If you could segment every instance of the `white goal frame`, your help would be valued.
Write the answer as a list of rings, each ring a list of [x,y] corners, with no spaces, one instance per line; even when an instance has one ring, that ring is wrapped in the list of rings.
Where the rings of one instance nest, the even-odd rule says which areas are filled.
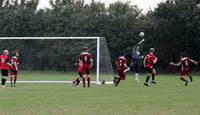
[[[99,65],[100,67],[100,39],[103,37],[0,37],[0,39],[4,39],[8,40],[9,38],[9,40],[16,39],[20,39],[18,40],[23,39],[44,39],[42,40],[47,39],[47,40],[50,39],[54,39],[52,40],[56,39],[54,40],[59,39],[66,39],[70,40],[77,39],[75,40],[91,39],[95,40],[96,38],[97,44],[97,52],[96,57],[97,55],[96,64],[97,64],[96,67],[96,81],[91,81],[91,83],[101,84],[100,77],[100,73],[99,69],[100,71]],[[74,81],[16,81],[19,83],[71,83]],[[113,84],[112,80],[111,82],[107,82],[106,80],[106,84]]]

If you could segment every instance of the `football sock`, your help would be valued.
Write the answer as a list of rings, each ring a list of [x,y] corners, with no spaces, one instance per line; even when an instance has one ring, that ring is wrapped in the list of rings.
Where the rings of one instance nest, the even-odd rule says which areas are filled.
[[[76,80],[76,85],[75,83],[76,87],[80,82],[80,79],[78,77]]]
[[[137,73],[135,73],[135,80],[139,80],[139,74]]]
[[[115,87],[116,85],[117,87],[120,81],[120,78],[117,78],[116,83]]]
[[[2,78],[2,84],[4,87],[6,80],[5,78]]]
[[[11,86],[13,83],[13,77],[10,77]]]
[[[85,87],[85,78],[83,78],[83,87]]]
[[[146,79],[145,83],[149,83],[148,82],[150,78],[151,77],[147,76]]]
[[[192,82],[193,80],[192,76],[189,76],[190,81]]]
[[[14,80],[14,84],[16,84],[17,78],[17,76],[15,76]]]
[[[156,80],[155,79],[155,75],[153,73],[152,75],[152,81]]]
[[[2,77],[1,84],[2,86],[3,84],[3,79]]]
[[[117,76],[116,78],[115,76],[113,81],[116,86],[116,84]]]
[[[90,77],[87,78],[88,86],[89,88],[90,86]]]

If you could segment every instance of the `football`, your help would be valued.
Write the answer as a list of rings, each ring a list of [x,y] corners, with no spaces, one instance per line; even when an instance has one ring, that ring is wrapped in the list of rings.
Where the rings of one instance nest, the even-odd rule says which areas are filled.
[[[144,32],[140,32],[139,35],[141,37],[145,36],[144,35]]]

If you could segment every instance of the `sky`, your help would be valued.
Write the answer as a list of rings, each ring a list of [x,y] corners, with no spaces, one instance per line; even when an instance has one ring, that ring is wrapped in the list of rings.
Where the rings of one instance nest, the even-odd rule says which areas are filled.
[[[96,1],[100,1],[106,4],[107,7],[110,3],[112,3],[118,1],[124,1],[122,2],[131,1],[131,4],[139,6],[139,8],[143,9],[143,13],[146,13],[151,7],[152,11],[156,6],[157,8],[157,4],[166,0],[94,0]],[[49,7],[49,0],[40,0],[40,2],[38,8],[42,8]],[[86,3],[89,3],[93,0],[85,0]]]

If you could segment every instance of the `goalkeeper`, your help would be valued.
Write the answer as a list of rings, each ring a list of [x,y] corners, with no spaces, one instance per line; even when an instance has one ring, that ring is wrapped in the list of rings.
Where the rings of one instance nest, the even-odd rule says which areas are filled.
[[[138,60],[143,58],[142,54],[141,56],[139,50],[139,46],[135,46],[134,48],[133,46],[132,55],[131,63],[130,67],[133,72],[134,74],[135,72],[135,81],[139,83],[140,83],[139,77],[139,73]]]
[[[141,38],[141,42],[140,40],[133,48],[132,53],[131,63],[130,67],[133,72],[134,74],[135,72],[135,81],[139,83],[140,83],[139,77],[139,73],[138,60],[144,58],[142,57],[144,56],[140,55],[139,48],[141,44],[146,40],[142,39]],[[144,37],[144,32],[140,32],[139,37],[142,38]]]

